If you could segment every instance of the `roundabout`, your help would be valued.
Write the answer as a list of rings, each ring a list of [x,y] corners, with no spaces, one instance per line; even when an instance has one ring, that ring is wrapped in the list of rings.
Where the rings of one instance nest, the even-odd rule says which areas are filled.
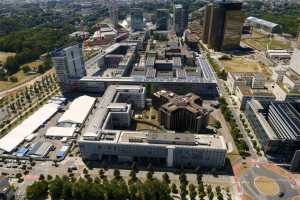
[[[300,200],[299,188],[293,178],[291,174],[287,171],[271,163],[261,163],[253,161],[246,161],[238,164],[233,167],[238,186],[242,200]]]
[[[274,196],[279,194],[280,190],[278,183],[274,180],[265,176],[259,176],[254,179],[254,184],[257,190],[262,194],[268,196]]]

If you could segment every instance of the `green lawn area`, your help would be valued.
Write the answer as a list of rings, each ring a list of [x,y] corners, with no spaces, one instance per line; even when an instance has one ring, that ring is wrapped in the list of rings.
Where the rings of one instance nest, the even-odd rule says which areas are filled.
[[[269,48],[272,49],[287,49],[291,47],[291,42],[289,41],[285,41],[274,38],[271,39],[271,43],[268,36],[261,33],[255,32],[253,32],[250,38],[243,38],[242,41],[251,47],[256,49],[260,51],[263,51],[267,49],[267,45],[269,44],[270,45]]]
[[[36,77],[40,75],[41,74],[27,75],[21,70],[20,71],[16,73],[13,75],[12,76],[16,77],[18,80],[18,82],[4,81],[0,81],[0,91],[4,91],[5,90],[10,89],[19,85],[23,83],[31,80]],[[27,65],[33,69],[38,67],[41,63],[42,65],[42,61],[38,60],[37,61],[33,61],[33,62],[22,65],[23,66]]]
[[[266,76],[266,77],[270,77],[272,75],[270,70],[265,66],[256,61],[256,60],[248,58],[236,57],[234,57],[230,60],[220,60],[224,66],[226,72],[259,72]]]

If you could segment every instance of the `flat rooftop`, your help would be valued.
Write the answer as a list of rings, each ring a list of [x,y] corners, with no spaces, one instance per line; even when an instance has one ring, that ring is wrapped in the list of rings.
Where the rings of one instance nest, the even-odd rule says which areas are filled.
[[[110,132],[110,137],[114,138],[111,142],[122,144],[132,144],[136,145],[141,144],[146,145],[167,146],[165,145],[183,146],[191,148],[207,148],[226,149],[226,144],[222,136],[214,135],[210,135],[178,133],[162,133],[143,131],[122,131],[118,132],[115,132],[113,137]],[[106,142],[103,140],[99,140],[99,142]],[[104,132],[102,135],[106,135]]]

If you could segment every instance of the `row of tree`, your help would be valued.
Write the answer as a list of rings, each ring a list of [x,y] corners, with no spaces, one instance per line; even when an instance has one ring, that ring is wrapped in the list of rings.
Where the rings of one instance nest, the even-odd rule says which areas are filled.
[[[244,140],[240,130],[237,125],[236,121],[233,116],[232,112],[229,108],[225,98],[224,97],[220,97],[219,99],[220,107],[222,113],[226,121],[229,123],[230,127],[231,134],[233,138],[239,152],[241,156],[245,157],[249,155],[249,148],[245,141]]]
[[[69,172],[69,176],[64,176],[62,177],[56,176],[54,181],[51,175],[47,175],[47,181],[44,175],[40,175],[39,181],[38,181],[27,187],[26,194],[27,199],[38,200],[46,199],[49,194],[52,200],[60,199],[69,200],[67,199],[82,200],[129,200],[171,200],[180,196],[181,200],[189,199],[193,200],[197,199],[204,200],[207,195],[209,200],[213,200],[216,194],[218,200],[222,200],[226,199],[231,200],[231,195],[228,189],[225,195],[220,186],[217,186],[214,191],[211,185],[204,185],[201,174],[197,173],[197,180],[198,186],[193,184],[189,184],[187,178],[186,174],[182,173],[179,176],[180,185],[178,189],[176,184],[172,183],[168,174],[164,173],[161,180],[154,178],[154,172],[149,170],[146,176],[146,180],[142,181],[136,176],[137,170],[132,169],[129,175],[129,180],[125,181],[121,175],[119,169],[114,170],[112,179],[108,180],[103,169],[99,169],[99,176],[93,179],[89,174],[88,169],[83,169],[84,178],[75,179],[71,169]]]
[[[87,174],[85,174],[86,179],[80,178],[78,180],[65,176],[61,178],[57,176],[52,181],[50,176],[46,181],[44,177],[40,177],[40,180],[34,183],[27,188],[26,195],[27,199],[32,200],[46,199],[49,194],[52,199],[62,199],[66,200],[70,199],[75,200],[121,200],[125,200],[129,199],[134,200],[171,200],[169,184],[166,182],[153,178],[153,172],[149,172],[145,181],[142,181],[137,178],[134,171],[131,172],[131,177],[127,184],[121,175],[119,170],[114,170],[114,176],[112,180],[107,179],[102,170],[99,172],[100,176],[93,179]]]

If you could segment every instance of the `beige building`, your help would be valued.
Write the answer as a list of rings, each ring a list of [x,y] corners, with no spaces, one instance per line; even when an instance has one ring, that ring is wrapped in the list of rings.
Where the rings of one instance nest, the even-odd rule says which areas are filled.
[[[233,95],[234,93],[235,95],[237,86],[247,86],[256,89],[261,89],[265,88],[265,81],[266,81],[262,74],[258,73],[250,72],[228,72],[227,81],[227,85],[229,89],[229,90]]]

